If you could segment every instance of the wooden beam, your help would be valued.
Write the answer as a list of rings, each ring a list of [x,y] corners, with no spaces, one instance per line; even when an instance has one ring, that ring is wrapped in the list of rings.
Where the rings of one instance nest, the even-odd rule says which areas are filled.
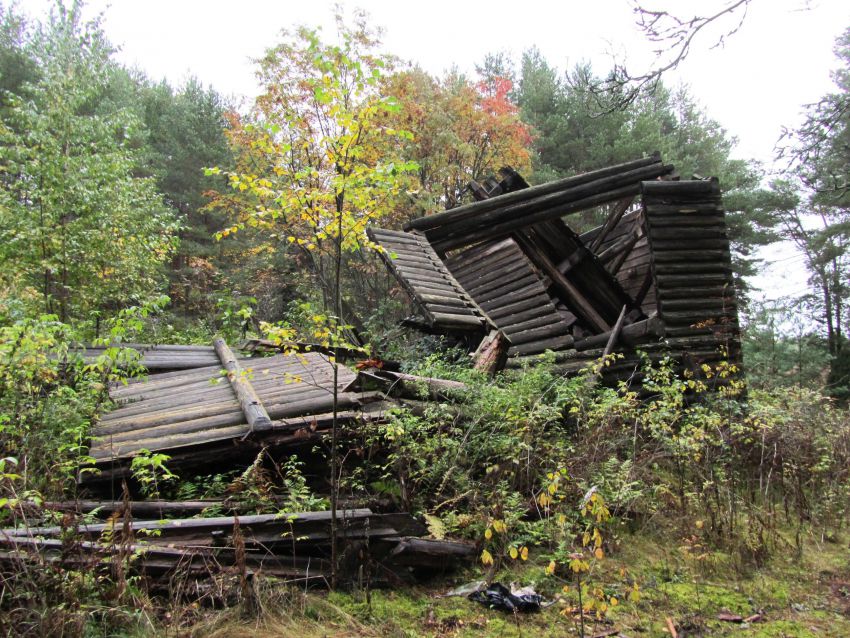
[[[564,296],[564,301],[570,309],[580,315],[590,326],[601,332],[607,331],[610,327],[593,306],[572,283],[562,274],[551,260],[534,246],[523,233],[517,233],[515,237],[529,259],[549,277],[553,284]]]
[[[625,304],[622,309],[615,325],[611,332],[610,336],[603,352],[602,356],[603,358],[611,354],[613,348],[618,338],[623,325],[627,309]]]
[[[214,348],[222,364],[227,371],[229,381],[236,395],[251,431],[259,431],[271,429],[272,421],[235,356],[224,340],[220,337],[213,340]]]
[[[591,244],[590,250],[595,253],[599,249],[610,232],[619,222],[634,200],[634,196],[623,199],[616,203],[612,212],[606,220],[604,225]]]
[[[536,186],[520,190],[487,200],[487,204],[475,203],[462,206],[443,212],[413,220],[405,224],[405,230],[427,230],[458,221],[471,214],[476,215],[482,212],[531,199],[632,170],[661,163],[660,155],[656,153],[649,157],[636,160]]]

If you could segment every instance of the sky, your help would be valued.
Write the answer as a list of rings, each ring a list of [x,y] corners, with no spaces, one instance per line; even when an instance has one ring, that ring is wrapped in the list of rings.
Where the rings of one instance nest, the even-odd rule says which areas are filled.
[[[804,105],[813,102],[832,89],[830,71],[836,64],[833,49],[835,38],[850,26],[850,3],[846,0],[751,0],[741,28],[720,47],[713,47],[719,35],[738,24],[739,18],[724,22],[695,39],[688,59],[664,79],[668,84],[685,83],[706,112],[738,140],[733,156],[761,161],[768,170],[773,165],[774,148],[784,128],[799,124]],[[536,46],[550,63],[563,71],[582,61],[590,61],[599,73],[610,67],[613,60],[628,59],[630,71],[643,71],[654,61],[653,47],[636,28],[631,0],[505,2],[501,0],[413,3],[396,0],[342,1],[346,12],[357,6],[368,12],[372,23],[384,28],[384,50],[438,75],[452,66],[471,74],[487,53],[504,52],[517,63],[523,51]],[[320,27],[328,37],[333,37],[333,0],[89,0],[87,9],[92,16],[102,12],[104,29],[112,42],[120,47],[118,61],[144,70],[150,77],[179,83],[192,74],[226,95],[247,101],[258,92],[252,60],[279,41],[281,30],[301,24]],[[775,265],[755,281],[770,298],[806,287],[800,258],[785,244],[764,252]],[[713,13],[726,4],[726,0],[645,0],[647,8],[666,9],[688,15]],[[33,15],[45,15],[52,3],[47,0],[19,0],[21,8]]]

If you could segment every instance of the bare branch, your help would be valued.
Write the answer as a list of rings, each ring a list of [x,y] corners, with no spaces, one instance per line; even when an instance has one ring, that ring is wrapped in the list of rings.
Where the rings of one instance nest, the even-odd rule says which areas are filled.
[[[589,79],[586,85],[602,113],[623,109],[635,101],[640,94],[654,91],[664,74],[676,68],[686,59],[697,36],[709,27],[729,17],[737,17],[735,23],[721,32],[708,47],[712,49],[723,46],[728,38],[738,31],[746,18],[748,7],[752,0],[729,0],[717,11],[709,15],[679,16],[664,10],[653,10],[644,5],[641,0],[632,0],[636,25],[648,41],[656,45],[654,51],[660,62],[641,74],[632,74],[623,63],[615,63],[613,70],[605,80]]]

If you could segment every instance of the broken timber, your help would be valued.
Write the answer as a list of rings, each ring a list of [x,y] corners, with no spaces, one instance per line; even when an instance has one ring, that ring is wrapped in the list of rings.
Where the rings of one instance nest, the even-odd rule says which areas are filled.
[[[430,267],[443,279],[450,280],[456,307],[477,308],[490,327],[480,337],[499,329],[509,342],[507,367],[534,362],[538,353],[554,350],[556,363],[565,374],[576,374],[605,352],[619,352],[619,358],[605,369],[605,379],[639,381],[642,361],[636,350],[644,350],[654,362],[670,354],[688,368],[723,360],[740,367],[740,341],[728,238],[717,179],[679,181],[669,166],[656,155],[532,187],[510,168],[501,170],[504,180],[469,185],[478,201],[406,223],[405,233],[372,228],[369,236],[389,253],[398,245],[428,246]],[[605,223],[579,237],[563,222],[566,215],[607,205]],[[421,307],[425,279],[385,258],[400,283]]]
[[[82,540],[74,542],[72,550],[62,538],[68,530],[61,526],[0,529],[0,571],[14,570],[24,561],[55,562],[68,567],[108,565],[110,560],[120,559],[121,553],[135,555],[130,568],[156,582],[167,584],[171,576],[178,574],[192,578],[209,578],[238,566],[241,559],[250,576],[264,574],[301,582],[327,585],[330,579],[331,511],[292,513],[161,520],[132,520],[126,511],[120,510],[106,523],[80,523],[76,529]],[[343,548],[341,566],[346,580],[355,581],[364,560],[374,563],[376,583],[407,580],[412,568],[429,572],[444,571],[473,557],[476,551],[472,544],[416,538],[428,530],[411,515],[402,513],[378,514],[366,508],[337,511],[337,537]],[[133,540],[142,530],[147,534],[144,544]],[[368,555],[361,552],[364,543],[368,543]],[[240,536],[241,550],[237,548],[236,533]],[[111,541],[101,541],[105,534]]]

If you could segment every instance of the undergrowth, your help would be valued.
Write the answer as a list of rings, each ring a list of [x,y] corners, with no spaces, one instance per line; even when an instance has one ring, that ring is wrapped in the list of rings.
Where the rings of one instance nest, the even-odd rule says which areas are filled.
[[[790,565],[811,564],[843,538],[850,496],[850,422],[847,412],[813,389],[746,390],[735,368],[721,362],[678,377],[671,361],[645,365],[643,392],[596,383],[603,361],[572,379],[560,376],[551,357],[537,365],[487,378],[469,367],[463,357],[425,357],[415,374],[463,381],[465,389],[447,389],[436,400],[430,388],[393,410],[387,423],[365,423],[341,438],[345,499],[382,499],[424,518],[433,536],[460,538],[475,543],[479,559],[468,578],[528,580],[557,605],[551,627],[579,629],[628,616],[636,626],[651,626],[646,599],[705,623],[715,607],[715,580],[750,580]],[[256,635],[276,635],[274,625],[303,628],[302,635],[326,635],[330,626],[353,635],[417,635],[401,624],[388,633],[375,620],[394,606],[389,593],[359,599],[357,592],[322,597],[255,579],[251,607],[244,606],[244,591],[222,581],[215,596],[192,600],[186,593],[155,591],[133,574],[131,554],[108,566],[85,563],[80,552],[77,569],[63,569],[41,558],[4,567],[1,606],[6,633],[40,635],[191,631],[201,635],[223,635],[251,620]],[[2,416],[2,524],[29,525],[57,519],[39,506],[42,500],[76,498],[76,478],[91,467],[86,452],[88,429],[106,402],[106,386],[134,374],[132,351],[111,347],[100,359],[84,361],[72,352],[73,335],[53,318],[11,324],[0,333],[0,412]],[[141,454],[135,466],[139,484],[151,495],[238,501],[244,512],[289,512],[327,508],[326,500],[304,473],[304,460],[291,456],[274,458],[263,451],[249,467],[220,475],[176,477],[168,468],[168,458]],[[513,621],[459,614],[466,627],[438,616],[444,605],[467,606],[469,602],[438,603],[413,593],[397,593],[427,633],[509,630]],[[133,314],[110,327],[109,344],[119,344],[133,330]],[[65,555],[75,556],[77,519],[65,516]],[[647,565],[631,550],[652,539],[646,550],[656,554],[663,538],[664,551]],[[229,608],[213,614],[202,601]],[[848,567],[830,564],[837,578]],[[330,453],[324,443],[313,454]],[[225,513],[214,507],[204,515]],[[730,593],[725,603],[741,600]]]

